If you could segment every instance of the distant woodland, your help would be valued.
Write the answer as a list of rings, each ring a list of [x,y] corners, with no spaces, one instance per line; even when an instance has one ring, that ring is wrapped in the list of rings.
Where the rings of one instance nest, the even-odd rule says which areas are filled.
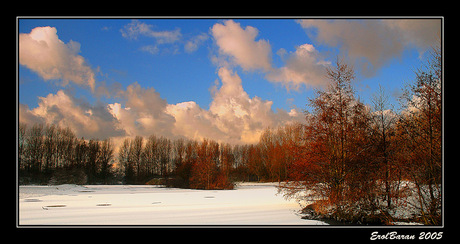
[[[126,138],[116,151],[111,139],[102,140],[78,138],[72,130],[54,125],[35,124],[31,125],[20,124],[18,136],[18,167],[20,184],[160,184],[172,187],[203,189],[232,189],[236,181],[280,181],[280,193],[287,197],[297,197],[300,193],[305,198],[317,200],[313,207],[317,213],[325,212],[337,219],[355,219],[361,216],[373,215],[384,221],[391,217],[390,212],[403,203],[399,199],[404,198],[406,182],[410,182],[419,202],[420,209],[417,221],[438,226],[441,222],[442,150],[442,116],[441,55],[440,48],[433,48],[430,59],[426,64],[415,71],[416,79],[403,88],[403,95],[399,98],[402,108],[397,113],[389,102],[389,94],[382,88],[373,96],[372,104],[363,104],[357,96],[352,84],[356,74],[351,66],[340,60],[326,72],[331,84],[327,88],[320,90],[306,102],[305,121],[267,129],[263,132],[257,144],[243,145],[232,145],[208,139],[200,141],[185,139],[171,139],[157,136]]]

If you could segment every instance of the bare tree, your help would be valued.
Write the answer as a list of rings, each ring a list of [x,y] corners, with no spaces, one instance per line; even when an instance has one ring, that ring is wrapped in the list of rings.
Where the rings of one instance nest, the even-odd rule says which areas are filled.
[[[165,137],[160,137],[158,141],[158,148],[160,169],[160,173],[163,178],[166,178],[171,167],[170,168],[171,156],[171,151],[172,147],[171,145],[171,141]]]
[[[133,183],[134,179],[134,167],[132,161],[131,140],[127,137],[123,142],[119,150],[118,158],[119,162],[124,170],[124,174],[125,182],[128,183]]]
[[[416,76],[415,84],[408,85],[402,98],[402,104],[405,109],[402,113],[398,125],[401,131],[402,140],[405,140],[404,147],[406,152],[400,154],[404,157],[400,159],[407,162],[410,168],[409,173],[412,182],[416,184],[419,201],[419,206],[422,217],[426,224],[439,224],[441,220],[441,190],[442,146],[442,64],[441,52],[439,47],[434,47],[431,53],[431,56],[424,68],[419,69],[415,72]]]
[[[26,149],[26,153],[28,160],[27,169],[32,172],[37,172],[35,173],[41,172],[42,165],[43,147],[43,125],[39,124],[34,124],[29,131],[27,138],[26,145],[27,145]]]
[[[174,168],[180,167],[184,162],[186,145],[185,144],[185,140],[182,138],[175,140],[173,142],[174,166]]]
[[[114,156],[114,150],[113,145],[110,139],[106,139],[101,142],[100,143],[100,148],[97,162],[98,161],[100,169],[99,174],[102,181],[106,184],[110,181],[110,178],[112,174],[111,170],[112,164],[112,160]]]
[[[395,132],[396,115],[391,108],[389,101],[389,97],[385,92],[384,88],[379,85],[379,89],[377,93],[372,96],[373,110],[373,142],[376,154],[374,156],[378,162],[382,164],[384,174],[385,190],[385,199],[387,203],[387,208],[392,209],[392,188],[398,189],[400,181],[395,181],[392,175],[392,169],[395,169],[394,160],[392,156],[394,153],[393,139]]]
[[[25,163],[26,162],[25,155],[26,141],[26,137],[27,125],[23,123],[21,123],[19,124],[18,133],[18,161],[19,167],[20,169],[24,169]]]
[[[147,171],[149,176],[151,176],[155,174],[159,174],[159,169],[158,148],[158,141],[156,136],[155,135],[151,135],[148,139],[145,146],[144,151],[144,162],[146,170]]]
[[[143,154],[143,137],[139,136],[136,136],[133,141],[132,141],[130,146],[130,150],[132,157],[131,161],[136,170],[136,183],[141,177],[141,165]]]

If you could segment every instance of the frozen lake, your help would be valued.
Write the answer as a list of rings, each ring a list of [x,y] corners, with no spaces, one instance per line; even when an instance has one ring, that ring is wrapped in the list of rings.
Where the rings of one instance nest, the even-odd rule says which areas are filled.
[[[296,201],[285,200],[281,195],[277,195],[276,183],[241,183],[233,190],[199,190],[171,188],[143,185],[89,185],[85,186],[69,185],[45,186],[19,186],[19,225],[325,225],[326,223],[314,220],[303,220],[298,213],[301,207]]]

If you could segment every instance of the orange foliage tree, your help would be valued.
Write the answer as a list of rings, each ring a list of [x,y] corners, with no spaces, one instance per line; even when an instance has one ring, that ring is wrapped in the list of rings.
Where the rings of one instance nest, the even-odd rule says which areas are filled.
[[[281,188],[287,197],[294,196],[300,192],[307,193],[307,200],[320,200],[331,216],[339,218],[350,218],[349,214],[360,215],[365,213],[351,213],[350,209],[360,204],[362,208],[356,208],[368,213],[374,211],[376,203],[374,190],[375,178],[374,173],[378,166],[368,160],[371,147],[369,142],[370,128],[370,114],[367,108],[355,97],[351,82],[354,78],[354,71],[350,66],[338,60],[335,67],[326,69],[331,82],[325,91],[318,90],[315,98],[309,100],[309,104],[313,111],[307,112],[303,140],[299,143],[293,143],[291,149],[294,156],[294,160],[289,169],[290,181]]]

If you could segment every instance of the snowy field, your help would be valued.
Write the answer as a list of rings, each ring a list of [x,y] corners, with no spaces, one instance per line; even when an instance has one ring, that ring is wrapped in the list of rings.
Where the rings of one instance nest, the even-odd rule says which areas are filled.
[[[303,220],[298,213],[301,208],[297,202],[284,199],[281,195],[277,195],[276,183],[241,183],[233,190],[199,190],[170,188],[142,185],[89,185],[85,186],[69,185],[45,186],[19,186],[19,225],[327,225],[323,222],[314,220]]]

